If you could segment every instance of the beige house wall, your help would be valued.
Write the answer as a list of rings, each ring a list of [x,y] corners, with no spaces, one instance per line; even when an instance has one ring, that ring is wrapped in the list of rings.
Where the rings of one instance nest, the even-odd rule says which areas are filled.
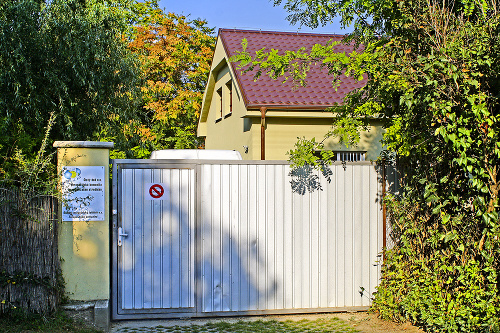
[[[220,40],[218,39],[212,65],[212,72],[209,79],[208,87],[205,93],[200,120],[198,128],[198,135],[203,136],[210,133],[207,137],[205,143],[205,149],[220,149],[235,150],[239,152],[244,159],[254,159],[253,147],[255,139],[251,136],[255,129],[252,119],[244,119],[246,112],[244,101],[231,69],[227,64],[224,49]],[[230,96],[227,86],[231,82],[232,92],[232,102],[229,98]],[[221,110],[220,91],[222,92],[222,117],[220,110]],[[230,104],[232,104],[232,113],[228,113]],[[246,153],[245,147],[249,147]]]
[[[266,117],[265,152],[266,160],[288,160],[287,152],[292,149],[300,136],[309,139],[316,138],[316,141],[321,141],[326,133],[332,128],[332,118],[286,118]],[[211,135],[206,138],[206,149],[220,149],[239,150],[243,159],[254,160],[260,159],[260,118],[253,117],[245,118],[234,117],[230,121],[228,117],[217,123],[213,122],[209,133],[220,133],[220,135]],[[325,143],[325,148],[329,150],[344,151],[366,151],[366,160],[376,160],[383,148],[381,142],[383,131],[380,122],[373,121],[369,131],[362,131],[359,145],[348,148],[338,143],[338,139],[328,139]],[[244,121],[251,123],[250,131],[242,134],[240,127]],[[243,145],[249,146],[248,153],[244,153],[241,149]]]
[[[215,85],[212,100],[206,121],[206,131],[211,134],[206,138],[205,145],[205,149],[221,149],[238,150],[244,159],[248,159],[249,153],[245,153],[244,145],[250,147],[252,140],[251,136],[253,125],[243,118],[246,110],[240,94],[230,73],[226,65],[219,73]],[[229,114],[229,100],[227,84],[232,82],[232,112]],[[219,93],[222,89],[222,117],[221,114],[221,103]]]
[[[271,160],[282,160],[290,158],[286,153],[293,148],[299,138],[305,137],[306,139],[310,139],[314,138],[318,141],[322,141],[325,135],[332,127],[332,119],[326,118],[307,119],[279,118],[266,118],[266,159]],[[348,148],[338,143],[338,139],[328,139],[325,143],[325,148],[329,150],[344,151],[366,151],[366,160],[375,160],[379,155],[382,149],[381,141],[383,132],[382,128],[378,122],[373,122],[369,131],[362,132],[359,144],[357,146]]]

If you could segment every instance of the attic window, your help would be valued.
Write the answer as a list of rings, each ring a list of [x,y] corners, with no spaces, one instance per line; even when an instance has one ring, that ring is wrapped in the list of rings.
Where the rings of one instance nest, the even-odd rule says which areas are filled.
[[[226,90],[227,94],[226,101],[227,102],[226,109],[226,113],[224,117],[227,117],[231,115],[232,113],[232,82],[231,80],[226,83]]]
[[[223,108],[222,87],[217,90],[217,93],[219,101],[219,116],[216,120],[216,122],[220,121],[222,119],[223,115]]]

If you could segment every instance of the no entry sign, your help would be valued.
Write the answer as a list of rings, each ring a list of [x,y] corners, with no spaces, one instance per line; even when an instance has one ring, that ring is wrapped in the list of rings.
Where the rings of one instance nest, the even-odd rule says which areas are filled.
[[[152,184],[154,185],[150,186],[149,192],[150,196],[156,199],[160,198],[162,197],[164,193],[164,189],[162,185],[158,184]]]
[[[166,191],[167,187],[162,183],[148,183],[145,188],[146,196],[147,200],[167,200],[168,195],[167,195]]]

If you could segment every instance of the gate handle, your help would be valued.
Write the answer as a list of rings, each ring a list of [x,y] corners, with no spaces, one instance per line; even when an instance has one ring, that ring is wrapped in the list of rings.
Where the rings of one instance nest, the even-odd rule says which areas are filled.
[[[123,228],[122,227],[118,227],[118,246],[122,246],[122,237],[128,237],[128,234],[127,234],[123,232]]]

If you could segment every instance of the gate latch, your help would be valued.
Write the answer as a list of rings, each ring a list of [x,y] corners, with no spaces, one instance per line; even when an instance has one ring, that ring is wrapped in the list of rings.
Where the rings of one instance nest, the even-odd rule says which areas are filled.
[[[129,235],[123,232],[123,228],[122,227],[118,227],[118,246],[122,246],[122,237],[126,237]]]

